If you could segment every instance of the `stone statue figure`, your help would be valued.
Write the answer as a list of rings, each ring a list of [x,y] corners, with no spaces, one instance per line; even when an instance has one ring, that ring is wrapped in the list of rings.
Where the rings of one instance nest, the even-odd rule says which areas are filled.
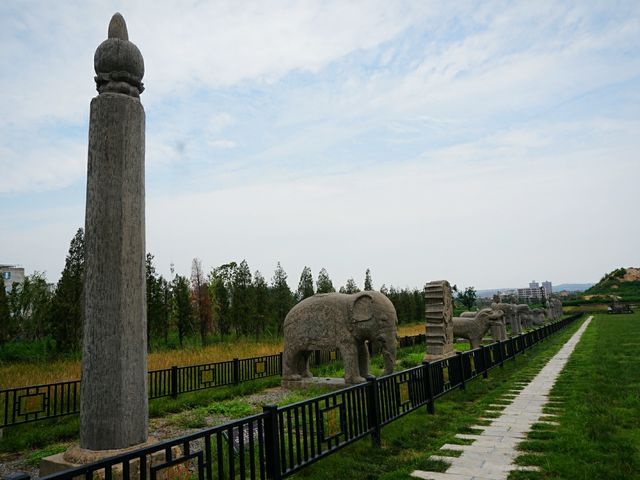
[[[515,306],[516,314],[523,329],[531,329],[533,325],[531,315],[531,310],[528,304],[519,304]]]
[[[507,339],[506,327],[504,317],[498,322],[492,323],[490,330],[493,340],[498,341],[503,341]],[[472,311],[469,311],[461,313],[460,318],[475,318],[478,312]]]
[[[545,322],[545,314],[544,310],[539,308],[536,308],[531,311],[531,315],[533,326],[539,326],[544,324]]]
[[[481,344],[482,339],[488,330],[493,326],[497,326],[504,325],[504,313],[500,310],[496,310],[489,308],[485,308],[476,313],[475,317],[453,317],[453,331],[454,337],[461,337],[469,340],[472,349],[479,348]]]
[[[518,316],[515,309],[516,305],[505,303],[492,303],[491,308],[496,311],[499,310],[503,312],[505,317],[505,321],[510,325],[511,329],[511,334],[515,335],[522,332],[522,327]]]
[[[367,380],[369,365],[369,354],[365,341],[372,342],[379,346],[383,356],[385,374],[392,373],[395,364],[397,333],[397,316],[394,306],[386,296],[376,291],[366,291],[354,294],[329,293],[317,294],[302,301],[293,307],[284,320],[283,381],[294,381],[312,377],[309,367],[309,356],[313,350],[324,350],[338,348],[344,363],[346,384],[357,384]]]

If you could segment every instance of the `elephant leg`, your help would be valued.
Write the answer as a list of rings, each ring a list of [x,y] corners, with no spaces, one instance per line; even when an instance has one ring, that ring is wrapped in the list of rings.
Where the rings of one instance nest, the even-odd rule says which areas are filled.
[[[300,380],[302,377],[311,376],[308,365],[309,352],[285,348],[283,355],[283,378],[287,380]]]
[[[356,384],[366,382],[365,378],[359,375],[358,350],[355,341],[348,343],[344,343],[339,346],[345,370],[345,384]]]
[[[300,353],[299,362],[300,370],[302,377],[307,378],[312,378],[313,375],[310,369],[309,360],[311,355],[311,351],[304,351]]]
[[[358,360],[359,372],[360,376],[366,378],[369,374],[369,365],[370,359],[369,355],[368,346],[364,343],[357,345]]]

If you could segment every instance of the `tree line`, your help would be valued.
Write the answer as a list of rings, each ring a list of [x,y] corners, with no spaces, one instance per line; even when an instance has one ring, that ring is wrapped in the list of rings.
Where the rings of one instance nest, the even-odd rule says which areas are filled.
[[[258,270],[252,272],[246,260],[229,262],[206,271],[199,259],[193,258],[190,277],[171,273],[172,278],[166,278],[157,272],[153,254],[146,255],[147,328],[148,344],[182,346],[186,340],[197,338],[203,346],[212,341],[234,337],[281,337],[284,317],[296,303],[317,293],[330,293],[336,290],[327,270],[322,268],[315,279],[310,268],[305,266],[300,275],[297,289],[292,292],[287,281],[288,275],[279,262],[269,280]],[[0,287],[0,345],[15,340],[28,341],[50,339],[53,348],[60,352],[79,352],[82,333],[82,318],[84,255],[84,231],[80,228],[72,239],[61,277],[54,287],[48,284],[44,275],[37,272],[25,277],[24,282],[14,284],[9,292]],[[419,289],[399,289],[382,285],[379,289],[394,303],[400,323],[422,321],[424,317],[424,296]],[[355,293],[361,291],[355,280],[351,278],[336,291],[343,293]],[[364,276],[363,290],[373,290],[371,271],[367,269]]]

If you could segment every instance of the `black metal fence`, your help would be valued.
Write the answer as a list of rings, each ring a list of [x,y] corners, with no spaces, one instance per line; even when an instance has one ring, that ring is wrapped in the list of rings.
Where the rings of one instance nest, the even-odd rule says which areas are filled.
[[[577,314],[512,338],[434,362],[426,362],[419,366],[378,378],[370,378],[368,382],[283,407],[265,406],[262,413],[102,461],[45,477],[41,480],[64,480],[101,478],[111,480],[115,477],[124,479],[157,480],[169,478],[209,480],[218,479],[279,479],[284,478],[366,436],[371,436],[374,445],[380,445],[381,427],[423,406],[432,414],[435,410],[435,400],[453,389],[465,387],[466,382],[481,375],[485,377],[491,369],[499,366],[576,320],[582,314]]]
[[[176,398],[179,394],[223,386],[236,385],[242,382],[282,375],[282,352],[278,354],[187,366],[175,366],[165,369],[148,371],[148,391],[149,399],[171,396]],[[13,388],[0,390],[0,428],[68,415],[78,414],[80,406],[80,380]],[[312,365],[326,364],[340,359],[340,352],[336,350],[325,351],[317,350],[311,356],[310,361]],[[399,338],[400,348],[425,343],[425,334]]]

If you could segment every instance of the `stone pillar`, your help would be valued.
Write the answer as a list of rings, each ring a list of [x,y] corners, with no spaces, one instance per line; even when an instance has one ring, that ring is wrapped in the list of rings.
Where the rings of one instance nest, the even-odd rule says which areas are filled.
[[[426,352],[425,361],[433,361],[453,355],[453,301],[451,288],[448,280],[428,282],[424,287],[425,305],[426,335]]]
[[[147,441],[148,423],[145,263],[145,114],[139,96],[143,89],[142,79],[144,72],[143,58],[137,47],[128,40],[127,27],[122,16],[116,12],[109,25],[108,38],[97,48],[94,58],[98,96],[91,101],[89,135],[85,235],[84,327],[80,416],[80,448],[91,450],[123,449]]]

